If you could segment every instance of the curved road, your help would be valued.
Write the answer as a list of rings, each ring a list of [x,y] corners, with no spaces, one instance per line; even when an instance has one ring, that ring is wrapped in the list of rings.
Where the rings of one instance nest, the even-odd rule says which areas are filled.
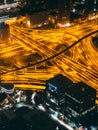
[[[5,50],[3,47],[2,49],[0,57],[0,68],[2,68],[1,72],[1,81],[4,82],[12,82],[16,84],[18,83],[39,84],[45,84],[45,81],[50,78],[59,73],[63,74],[75,82],[82,81],[88,84],[97,89],[98,89],[97,85],[98,81],[98,56],[97,49],[93,45],[92,40],[92,36],[94,36],[98,32],[97,27],[98,29],[98,25],[94,23],[88,24],[88,22],[84,22],[86,23],[79,24],[72,27],[60,29],[40,30],[31,30],[20,27],[16,25],[10,25],[10,33],[12,37],[13,35],[14,40],[10,40],[9,45],[5,45]],[[65,45],[60,47],[58,51],[57,52],[56,48],[61,44]],[[29,89],[28,85],[23,88],[25,89]],[[38,90],[38,85],[34,88]],[[19,88],[19,85],[14,86]],[[43,90],[46,87],[42,87]],[[32,88],[33,88],[33,84],[32,87],[30,86]],[[5,64],[7,63],[8,65]],[[21,88],[24,86],[20,87]]]

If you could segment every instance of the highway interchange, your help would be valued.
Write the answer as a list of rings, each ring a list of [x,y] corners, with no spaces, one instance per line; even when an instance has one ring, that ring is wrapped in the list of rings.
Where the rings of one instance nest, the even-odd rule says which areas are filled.
[[[29,90],[36,89],[41,90],[45,89],[45,81],[52,77],[53,77],[58,74],[61,73],[75,82],[82,81],[97,89],[98,91],[98,50],[92,41],[92,37],[96,35],[98,32],[98,25],[95,20],[91,21],[86,21],[76,25],[64,28],[54,29],[45,29],[47,30],[41,29],[36,29],[25,28],[16,24],[17,23],[11,24],[9,24],[10,28],[10,37],[8,42],[5,42],[1,44],[0,55],[0,68],[1,82],[7,82],[14,83],[15,88],[27,89],[31,89]],[[67,50],[67,48],[80,39],[85,36],[95,31],[96,31],[94,34],[87,37],[79,42],[78,43]],[[63,51],[59,56],[58,53]],[[65,53],[63,50],[66,50]]]

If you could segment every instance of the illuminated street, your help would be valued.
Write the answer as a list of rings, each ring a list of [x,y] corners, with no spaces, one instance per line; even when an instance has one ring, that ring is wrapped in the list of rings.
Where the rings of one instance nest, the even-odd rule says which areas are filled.
[[[83,22],[79,24],[73,26],[57,29],[36,30],[32,29],[26,28],[21,27],[15,23],[14,24],[10,23],[10,38],[8,42],[9,43],[2,43],[1,45],[0,58],[1,78],[1,82],[10,83],[14,83],[16,88],[17,87],[24,89],[31,89],[31,84],[33,90],[33,84],[38,84],[42,84],[42,88],[37,85],[36,86],[34,85],[34,89],[39,89],[37,88],[43,89],[46,88],[43,86],[45,83],[45,81],[57,74],[61,73],[63,74],[75,82],[80,81],[82,81],[97,89],[98,87],[97,85],[98,81],[98,52],[97,54],[98,49],[92,42],[92,37],[96,35],[98,33],[97,32],[94,34],[82,40],[76,45],[71,48],[67,51],[59,55],[56,55],[60,52],[61,52],[68,47],[83,37],[95,31],[98,31],[98,27],[97,22],[96,24],[94,20],[93,21]],[[23,87],[23,83],[24,85],[25,83],[24,88]]]
[[[0,0],[0,130],[98,130],[98,0]]]

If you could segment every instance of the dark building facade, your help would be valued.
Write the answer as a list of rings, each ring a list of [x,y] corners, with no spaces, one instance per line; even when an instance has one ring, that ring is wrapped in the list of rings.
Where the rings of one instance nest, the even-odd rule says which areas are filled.
[[[9,38],[9,26],[3,23],[0,23],[0,41],[2,42],[3,41],[7,41]]]
[[[81,18],[86,18],[89,14],[90,13],[95,13],[95,15],[97,11],[98,13],[98,0],[35,0],[37,1],[33,0],[27,0],[28,5],[28,9],[30,13],[40,12],[45,11],[49,12],[47,13],[54,11],[58,14],[56,14],[57,18],[57,21],[63,23],[67,23],[71,21],[74,21],[74,19]]]
[[[30,12],[34,13],[35,12],[39,12],[47,10],[47,4],[46,0],[35,0],[37,1],[33,0],[28,0],[30,1],[27,0],[27,5],[30,10]]]

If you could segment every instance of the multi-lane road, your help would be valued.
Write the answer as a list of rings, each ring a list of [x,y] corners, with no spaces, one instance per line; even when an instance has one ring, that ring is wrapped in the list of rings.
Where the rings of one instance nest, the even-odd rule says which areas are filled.
[[[15,87],[18,87],[24,89],[44,89],[45,87],[44,85],[46,80],[60,73],[61,73],[69,78],[75,82],[82,81],[88,84],[97,89],[98,89],[98,48],[96,48],[92,42],[92,37],[96,35],[97,33],[94,34],[87,37],[76,44],[69,49],[68,50],[65,49],[83,37],[95,31],[98,31],[98,27],[97,23],[93,20],[94,21],[86,21],[76,25],[64,28],[57,29],[35,30],[33,29],[20,27],[20,26],[15,24],[10,24],[10,38],[8,42],[4,43],[1,44],[0,57],[0,66],[1,82],[11,82],[15,84]],[[58,53],[64,51],[62,50],[66,50],[66,51],[58,55]],[[37,84],[36,86],[34,85]]]

